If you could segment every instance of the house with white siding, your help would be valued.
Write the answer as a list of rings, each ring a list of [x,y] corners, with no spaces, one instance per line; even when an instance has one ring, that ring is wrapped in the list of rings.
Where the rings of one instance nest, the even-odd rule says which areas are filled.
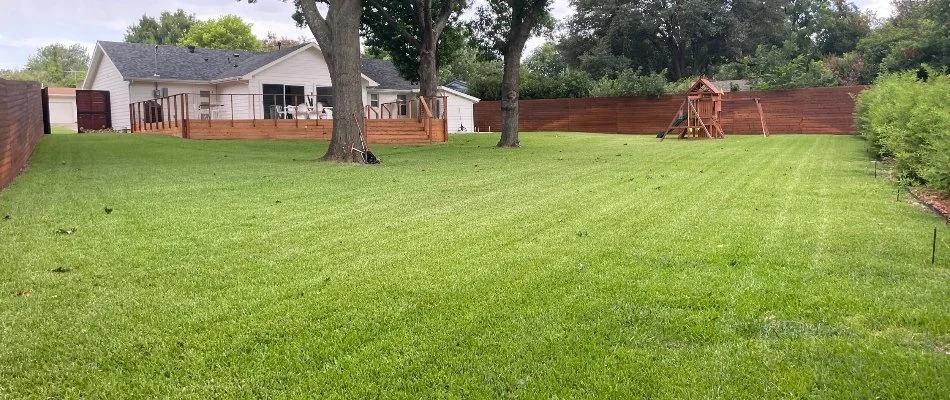
[[[180,94],[188,94],[188,104],[155,103],[166,107],[187,108],[189,115],[211,120],[246,120],[300,118],[332,118],[333,92],[326,61],[319,47],[314,42],[267,52],[258,52],[99,41],[94,48],[90,68],[81,89],[110,91],[113,129],[129,129],[134,121],[142,118],[130,104],[168,98]],[[388,118],[411,117],[418,114],[417,87],[399,76],[391,62],[378,60],[362,60],[362,89],[367,118],[379,118],[388,113]],[[473,106],[478,99],[452,89],[439,87],[445,103],[430,106],[439,118],[445,118],[450,132],[472,129]]]

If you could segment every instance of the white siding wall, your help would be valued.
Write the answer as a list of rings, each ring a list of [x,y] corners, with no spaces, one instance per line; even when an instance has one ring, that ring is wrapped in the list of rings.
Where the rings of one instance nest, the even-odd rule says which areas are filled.
[[[379,118],[389,118],[389,114],[383,114],[381,108],[383,104],[392,103],[397,100],[397,95],[406,95],[407,101],[411,101],[417,97],[417,94],[409,91],[401,92],[386,91],[380,92],[375,92],[370,89],[370,93],[377,93],[379,96],[379,102],[380,106],[375,109],[380,113]],[[392,105],[390,105],[395,117],[396,108]],[[365,103],[366,105],[370,105],[368,94]],[[369,118],[377,118],[376,114],[371,113]]]
[[[197,94],[201,91],[206,90],[215,93],[215,86],[211,85],[169,82],[158,82],[157,90],[167,89],[168,95],[171,96],[178,94],[189,94],[188,102],[189,108],[189,117],[192,119],[199,119],[200,115],[198,108],[199,100]],[[151,81],[134,81],[129,86],[131,102],[137,102],[155,99],[154,92],[156,88],[156,83]],[[220,104],[214,96],[212,96],[212,103],[216,104]],[[217,113],[224,107],[216,107]],[[220,118],[218,114],[214,116]]]
[[[212,101],[216,104],[221,104],[220,110],[218,118],[223,119],[230,119],[232,116],[232,109],[234,119],[259,119],[263,118],[261,112],[252,107],[253,96],[249,96],[249,83],[244,81],[221,84],[217,85],[217,94]],[[258,98],[256,102],[261,102]]]
[[[130,127],[129,104],[129,86],[128,82],[124,81],[121,75],[107,55],[103,54],[101,62],[90,84],[88,89],[93,90],[102,90],[110,92],[111,114],[113,128],[117,130],[127,129]]]
[[[474,102],[468,99],[463,98],[453,94],[444,92],[443,95],[447,96],[448,132],[453,133],[460,132],[460,126],[464,126],[466,132],[474,132],[474,120],[473,116],[474,108]]]
[[[248,93],[262,94],[264,84],[276,84],[296,86],[304,86],[306,96],[316,95],[316,87],[331,86],[331,80],[326,62],[322,54],[316,48],[309,48],[271,67],[259,72],[252,77],[247,88]],[[262,98],[257,97],[255,101],[256,112],[259,117],[264,111]],[[368,104],[368,97],[365,82],[363,82],[362,93],[364,104]]]
[[[75,95],[49,95],[50,117],[50,121],[51,125],[76,130],[77,128],[77,122],[76,99]]]

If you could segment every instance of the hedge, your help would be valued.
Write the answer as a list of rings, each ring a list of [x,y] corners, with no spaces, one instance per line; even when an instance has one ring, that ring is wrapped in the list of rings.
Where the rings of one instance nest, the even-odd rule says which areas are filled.
[[[909,183],[926,185],[939,190],[950,191],[950,76],[934,70],[928,70],[928,79],[920,80],[916,71],[884,74],[877,78],[873,87],[865,91],[858,97],[856,111],[859,132],[872,143],[879,156],[893,158],[900,177]]]

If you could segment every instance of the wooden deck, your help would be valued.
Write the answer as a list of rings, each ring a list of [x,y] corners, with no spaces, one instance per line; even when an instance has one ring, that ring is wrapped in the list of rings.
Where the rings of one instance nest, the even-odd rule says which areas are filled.
[[[276,140],[293,139],[330,140],[332,132],[334,120],[187,120],[183,121],[171,121],[163,127],[161,123],[157,124],[145,124],[134,129],[134,133],[164,134],[188,139],[209,140],[252,139],[271,139]],[[367,140],[370,144],[425,144],[447,142],[447,122],[443,119],[420,119],[378,120],[366,120]]]
[[[188,139],[209,140],[254,139],[267,139],[280,140],[291,139],[330,140],[335,119],[265,119],[261,118],[245,119],[228,118],[218,119],[190,119],[193,95],[181,94],[151,101],[129,104],[132,118],[131,131],[135,133],[164,134]],[[370,118],[369,111],[365,116],[367,142],[371,144],[430,144],[447,142],[447,118],[433,118],[431,108],[422,101],[418,105],[422,111],[414,115],[381,117]],[[353,123],[352,119],[346,119],[347,123]],[[445,116],[444,108],[439,115]]]

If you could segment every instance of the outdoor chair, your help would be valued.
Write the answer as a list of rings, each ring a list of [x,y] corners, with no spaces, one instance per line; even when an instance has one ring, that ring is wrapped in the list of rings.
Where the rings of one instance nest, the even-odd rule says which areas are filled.
[[[287,119],[292,118],[293,114],[291,110],[288,110],[293,106],[289,106],[285,107],[281,105],[275,105],[276,115],[278,119]]]
[[[295,107],[295,115],[296,119],[309,119],[309,107],[305,104],[307,103],[302,103]]]

